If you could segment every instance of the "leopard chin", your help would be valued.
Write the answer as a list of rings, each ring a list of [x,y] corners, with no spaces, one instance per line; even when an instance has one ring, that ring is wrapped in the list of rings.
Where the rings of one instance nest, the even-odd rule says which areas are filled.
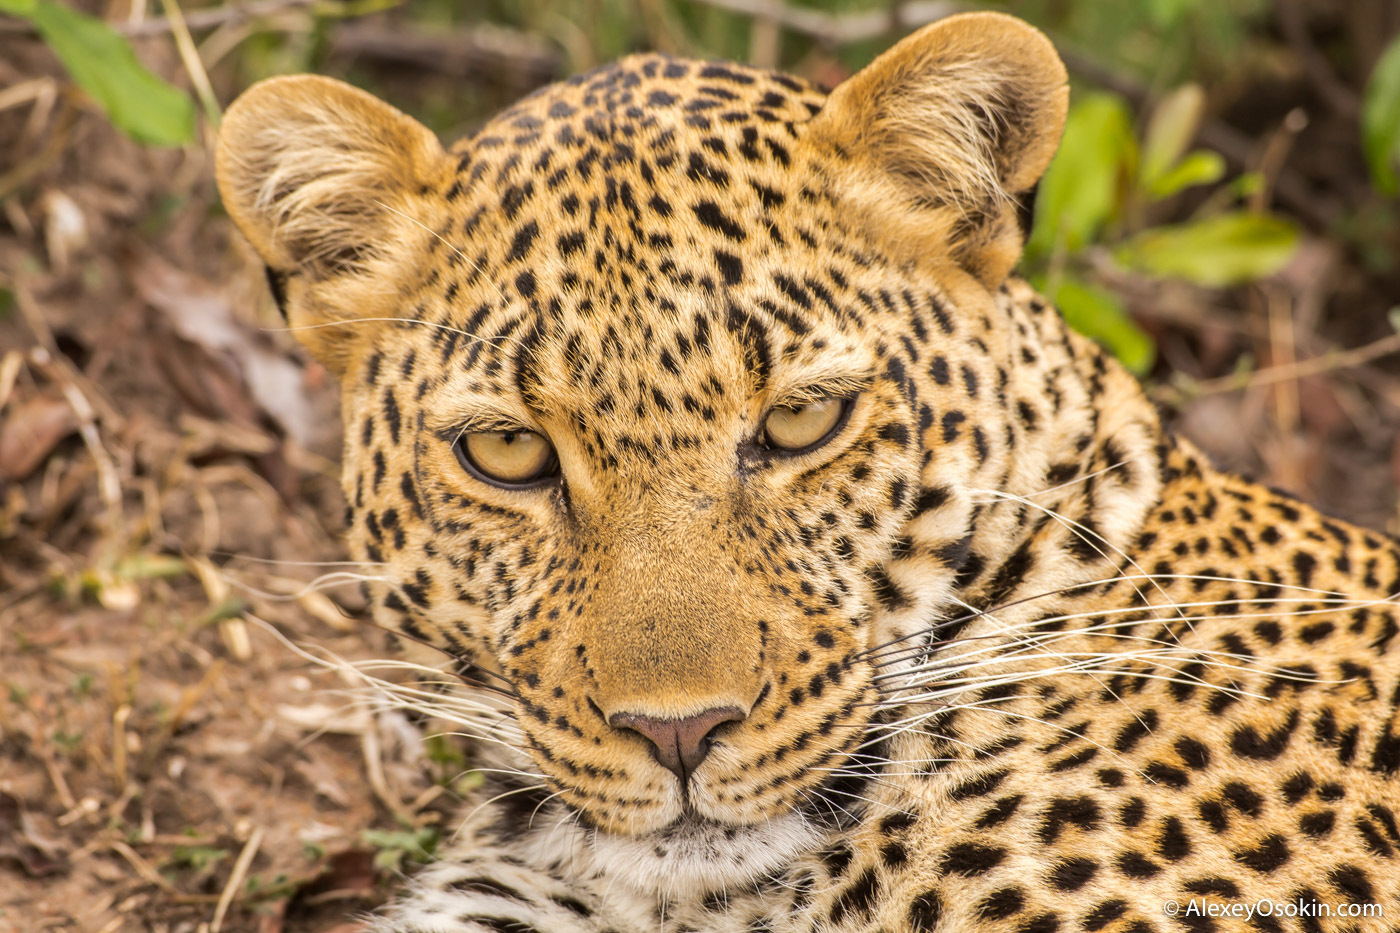
[[[743,826],[730,825],[693,814],[683,816],[664,828],[632,837],[598,831],[589,839],[597,866],[604,875],[630,887],[637,893],[669,900],[703,896],[754,884],[779,872],[798,857],[822,846],[826,833],[821,826],[796,811],[776,816],[763,823]]]

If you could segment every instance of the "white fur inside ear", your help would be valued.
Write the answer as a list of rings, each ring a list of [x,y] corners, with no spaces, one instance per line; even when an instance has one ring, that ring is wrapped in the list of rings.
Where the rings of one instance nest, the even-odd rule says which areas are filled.
[[[430,179],[443,152],[435,137],[425,127],[368,94],[340,82],[312,75],[267,80],[251,88],[231,106],[221,127],[216,163],[220,192],[233,219],[268,264],[276,268],[301,270],[319,276],[360,269],[373,253],[377,243],[366,232],[381,229],[386,214]]]
[[[1067,73],[1048,39],[1028,24],[1001,13],[970,13],[949,17],[910,35],[835,90],[805,134],[825,158],[836,158],[851,198],[880,216],[877,226],[898,230],[907,248],[922,257],[945,252],[989,287],[1000,283],[1020,255],[1021,235],[1015,219],[1014,196],[1030,188],[1045,170],[1058,144],[1068,105]]]

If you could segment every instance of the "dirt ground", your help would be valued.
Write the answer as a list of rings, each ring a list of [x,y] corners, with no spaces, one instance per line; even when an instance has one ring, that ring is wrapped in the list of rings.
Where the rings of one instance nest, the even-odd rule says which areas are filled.
[[[427,743],[402,713],[377,711],[348,665],[391,655],[384,635],[364,623],[355,567],[341,562],[337,395],[328,375],[295,347],[265,292],[260,269],[217,205],[207,144],[160,152],[130,143],[60,80],[62,72],[32,37],[0,33],[0,88],[29,88],[0,105],[0,236],[0,931],[349,932],[451,828],[454,803],[477,779],[466,756],[444,743]],[[1310,236],[1289,269],[1263,285],[1224,294],[1124,280],[1132,307],[1161,348],[1151,387],[1178,428],[1222,461],[1368,525],[1395,531],[1400,393],[1399,340],[1385,313],[1400,301],[1400,282],[1309,221]],[[1327,148],[1299,143],[1289,164],[1322,200],[1363,197],[1323,183],[1355,169],[1355,160],[1312,165]],[[141,48],[148,62],[170,76],[179,72],[168,41]],[[1247,355],[1263,368],[1232,376]]]

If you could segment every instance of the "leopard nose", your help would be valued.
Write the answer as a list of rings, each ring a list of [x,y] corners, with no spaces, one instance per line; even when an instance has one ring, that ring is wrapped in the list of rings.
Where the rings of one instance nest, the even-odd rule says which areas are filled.
[[[710,752],[712,734],[721,724],[744,720],[745,714],[739,707],[727,706],[715,708],[687,717],[676,719],[656,718],[639,714],[620,712],[608,716],[608,723],[615,728],[635,731],[653,743],[656,760],[679,777],[683,784]]]

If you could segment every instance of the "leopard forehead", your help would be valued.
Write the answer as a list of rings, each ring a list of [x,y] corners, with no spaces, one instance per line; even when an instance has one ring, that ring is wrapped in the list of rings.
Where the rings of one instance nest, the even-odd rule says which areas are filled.
[[[464,409],[519,399],[534,416],[590,432],[589,451],[610,468],[622,457],[696,446],[698,432],[724,409],[745,408],[746,395],[771,404],[818,385],[835,391],[862,382],[876,362],[873,322],[863,313],[891,300],[888,287],[860,294],[865,307],[833,292],[849,289],[876,260],[874,246],[840,223],[825,166],[796,150],[803,124],[820,110],[823,95],[793,78],[743,67],[638,55],[540,92],[496,118],[455,150],[456,167],[435,193],[443,215],[415,252],[416,279],[403,287],[413,317],[440,326],[415,338],[433,347],[443,365],[419,376],[418,394],[456,396]],[[450,413],[440,410],[437,431],[455,430]],[[647,425],[688,424],[659,433]]]

